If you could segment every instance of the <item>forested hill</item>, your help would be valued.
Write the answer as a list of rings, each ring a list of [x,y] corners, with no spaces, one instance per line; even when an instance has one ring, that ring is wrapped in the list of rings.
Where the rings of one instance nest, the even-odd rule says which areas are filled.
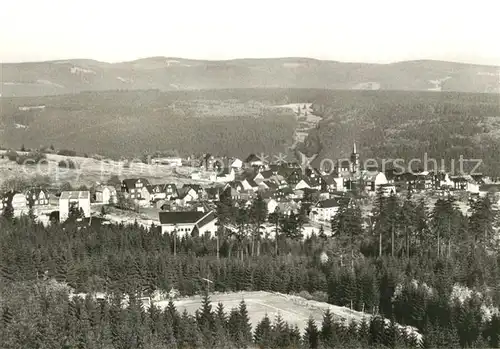
[[[0,64],[2,75],[0,92],[3,97],[20,96],[36,96],[75,93],[83,91],[158,89],[163,91],[232,88],[310,88],[333,89],[445,91],[477,92],[481,93],[500,92],[499,81],[499,67],[426,60],[400,62],[388,64],[349,63],[333,61],[325,61],[307,58],[245,59],[222,61],[208,61],[161,57],[151,57],[132,61],[112,64],[93,60],[73,59],[68,60],[25,63],[6,63]]]

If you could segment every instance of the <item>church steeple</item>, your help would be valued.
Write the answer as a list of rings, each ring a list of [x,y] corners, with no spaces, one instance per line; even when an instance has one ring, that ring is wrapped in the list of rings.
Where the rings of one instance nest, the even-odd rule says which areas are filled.
[[[354,142],[353,145],[353,151],[351,155],[351,171],[352,173],[356,173],[360,170],[359,165],[359,155],[357,152],[356,146],[356,142]]]

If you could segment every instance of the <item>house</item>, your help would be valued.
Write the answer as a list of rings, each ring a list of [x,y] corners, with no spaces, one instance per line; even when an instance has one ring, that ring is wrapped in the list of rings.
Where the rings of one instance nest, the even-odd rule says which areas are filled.
[[[166,193],[165,193],[162,185],[147,185],[142,188],[141,193],[141,198],[145,200],[146,202],[150,202],[155,201],[159,199],[165,199],[166,197]]]
[[[300,209],[300,205],[297,203],[293,201],[287,201],[285,202],[279,202],[278,205],[279,212],[284,215],[289,216],[293,213],[294,214],[298,214]]]
[[[121,185],[122,192],[123,192],[127,193],[130,198],[133,199],[141,199],[141,196],[142,188],[150,184],[148,180],[144,178],[136,178],[132,179],[124,179],[122,182],[122,187]]]
[[[270,191],[275,191],[279,189],[279,185],[275,182],[271,180],[265,180],[267,181],[263,181],[258,184],[259,188],[259,190]]]
[[[345,183],[345,179],[341,176],[339,172],[334,172],[334,173],[323,176],[326,188],[321,188],[330,191],[346,191]]]
[[[256,192],[259,188],[258,184],[252,179],[250,178],[242,181],[241,182],[245,190],[252,191]]]
[[[213,187],[209,188],[206,188],[205,191],[206,192],[205,197],[206,197],[208,201],[219,201],[220,199],[220,195],[222,194],[223,190],[223,188],[221,187]]]
[[[160,212],[159,216],[161,231],[162,234],[169,234],[176,232],[178,236],[196,236],[194,235],[203,236],[209,234],[213,236],[218,228],[216,224],[217,220],[215,213],[212,211],[207,212],[197,211],[185,211],[183,212]]]
[[[165,198],[169,200],[172,198],[176,198],[178,196],[176,184],[164,184],[163,187],[163,191],[165,194]]]
[[[273,173],[273,171],[269,170],[266,171],[258,172],[253,179],[257,184],[259,184],[264,181],[270,180],[273,176],[277,175],[277,171],[276,173]]]
[[[221,193],[221,197],[223,195],[229,196],[232,200],[240,200],[242,196],[241,193],[231,186],[229,185],[227,185],[224,189],[222,195]]]
[[[254,154],[250,154],[245,161],[245,165],[248,167],[260,166],[264,166],[265,164],[265,163],[264,159],[259,158],[258,156]]]
[[[69,216],[71,210],[82,210],[85,217],[90,217],[90,191],[63,191],[59,199],[59,213],[60,221],[65,221]]]
[[[103,186],[101,185],[95,188],[95,200],[97,203],[101,203],[106,205],[109,204],[113,204],[117,202],[117,193],[116,189],[112,186]]]
[[[38,188],[39,189],[29,189],[26,193],[26,199],[29,205],[30,201],[31,202],[33,206],[49,205],[49,194],[47,190]]]
[[[458,190],[466,191],[470,193],[480,194],[479,193],[479,184],[473,180],[471,176],[455,176],[450,179],[452,180],[454,184],[453,189]]]
[[[435,183],[434,187],[437,189],[447,189],[452,188],[454,187],[454,183],[451,179],[448,173],[443,172],[439,172],[434,175],[434,183]]]
[[[325,222],[328,224],[335,215],[337,214],[341,204],[343,203],[343,200],[350,200],[345,198],[335,198],[331,199],[324,200],[319,202],[311,208],[311,211],[309,215],[311,221],[324,223]]]
[[[246,190],[242,182],[240,181],[233,181],[226,184],[225,189],[229,187],[230,187],[235,190],[239,193],[240,193]]]
[[[235,179],[235,172],[234,168],[224,168],[216,173],[210,177],[210,180],[214,182],[223,182],[221,183],[227,182],[225,183],[236,180]]]
[[[362,178],[365,184],[365,190],[373,192],[375,192],[379,186],[388,184],[388,181],[384,172],[374,171],[373,172],[369,172],[363,173]]]
[[[198,200],[198,195],[196,191],[190,187],[184,187],[178,190],[178,197],[176,198],[176,202],[180,205],[184,205],[189,202]]]
[[[394,183],[387,183],[385,184],[378,185],[381,189],[384,196],[388,197],[396,194],[396,187]]]
[[[197,184],[184,184],[182,188],[189,188],[193,189],[196,193],[197,195],[197,199],[200,199],[204,197],[206,193],[205,192],[204,188],[201,185]]]
[[[234,161],[232,162],[230,167],[236,170],[241,170],[243,167],[243,162],[239,159],[235,158],[237,159],[232,160]]]
[[[294,168],[286,168],[284,167],[279,169],[278,173],[279,177],[280,175],[286,183],[292,187],[298,184],[302,178],[302,173],[300,169]]]
[[[28,207],[27,199],[25,194],[17,192],[11,190],[10,192],[5,193],[2,199],[2,209],[10,203],[13,209],[16,210],[26,210]]]
[[[292,189],[287,187],[279,189],[273,193],[273,197],[278,201],[285,201],[289,199],[294,193]]]

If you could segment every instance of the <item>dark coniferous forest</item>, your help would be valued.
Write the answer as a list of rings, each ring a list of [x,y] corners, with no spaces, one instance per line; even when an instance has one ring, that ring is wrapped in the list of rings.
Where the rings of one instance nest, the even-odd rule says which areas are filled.
[[[357,204],[344,205],[332,223],[333,237],[323,233],[302,239],[300,227],[304,218],[300,215],[266,217],[259,196],[250,209],[241,209],[229,198],[222,198],[217,210],[219,221],[241,227],[237,233],[228,233],[219,224],[218,239],[201,236],[182,237],[162,235],[156,226],[146,230],[137,225],[123,226],[116,225],[81,227],[75,222],[47,227],[36,223],[33,214],[13,219],[12,207],[6,206],[0,219],[0,309],[2,348],[320,348],[414,348],[499,348],[500,318],[494,310],[500,302],[499,284],[498,249],[494,236],[495,216],[490,200],[486,197],[471,203],[471,212],[466,217],[458,210],[453,198],[441,198],[431,210],[423,201],[384,196],[378,193],[371,221],[362,221]],[[203,278],[213,279],[215,291],[261,290],[288,293],[324,294],[330,304],[351,307],[369,314],[362,322],[343,325],[331,312],[326,312],[320,324],[311,320],[303,332],[279,318],[264,317],[256,326],[250,327],[248,311],[243,301],[237,309],[225,309],[222,304],[211,308],[208,294],[197,314],[180,313],[171,303],[164,309],[142,306],[137,296],[151,294],[156,290],[176,289],[183,295],[205,294]],[[90,298],[69,298],[67,290],[55,288],[51,278],[82,293],[106,292],[110,298],[100,303]],[[259,227],[265,219],[276,223],[277,240],[261,234]],[[396,323],[415,327],[424,339],[400,330]],[[467,297],[456,297],[457,284],[475,291]],[[128,295],[128,303],[123,305],[124,295]],[[320,258],[324,251],[329,258]]]

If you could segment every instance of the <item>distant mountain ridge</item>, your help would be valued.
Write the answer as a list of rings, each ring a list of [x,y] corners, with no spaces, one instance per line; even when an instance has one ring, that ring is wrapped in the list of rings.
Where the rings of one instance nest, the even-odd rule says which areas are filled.
[[[172,57],[150,57],[126,62],[110,63],[87,59],[75,59],[39,62],[13,63],[0,63],[0,94],[4,97],[58,95],[86,91],[156,89],[163,91],[182,90],[247,88],[303,88],[424,91],[448,91],[486,93],[500,93],[500,67],[430,60],[407,61],[388,64],[351,63],[295,57],[255,59],[239,59],[220,61],[197,60]]]

